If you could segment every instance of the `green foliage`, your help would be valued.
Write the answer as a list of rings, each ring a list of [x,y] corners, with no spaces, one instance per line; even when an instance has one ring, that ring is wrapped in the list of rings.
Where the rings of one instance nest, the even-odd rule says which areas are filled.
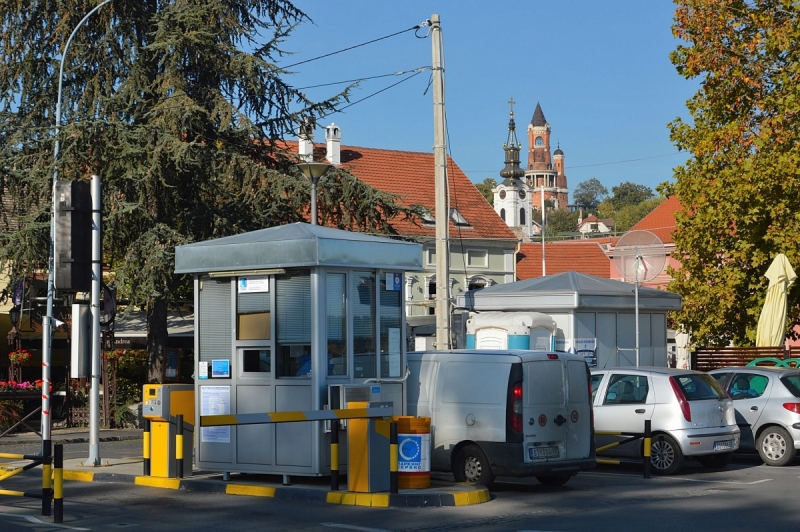
[[[493,205],[493,201],[494,195],[492,191],[497,185],[496,180],[492,178],[486,178],[482,183],[474,184],[479,191],[485,198],[490,205]]]
[[[676,195],[685,210],[677,214],[674,257],[682,262],[680,271],[669,270],[674,279],[669,288],[683,295],[683,310],[675,315],[677,321],[692,332],[694,343],[710,345],[753,345],[756,327],[769,283],[763,276],[776,254],[783,252],[796,269],[800,262],[800,184],[800,89],[800,5],[796,2],[764,0],[720,2],[708,0],[680,0],[677,4],[673,34],[684,41],[670,56],[679,73],[687,78],[700,78],[700,90],[686,103],[692,120],[675,119],[670,125],[671,138],[678,148],[689,153],[689,159],[675,170],[676,182],[664,191]],[[789,291],[787,327],[800,316],[800,287],[796,282]]]
[[[612,194],[610,201],[616,211],[628,206],[637,205],[656,196],[652,190],[644,185],[635,184],[631,182],[625,182],[612,188]]]
[[[321,103],[312,102],[282,79],[287,74],[274,63],[293,26],[307,17],[287,0],[167,2],[114,2],[97,11],[76,33],[65,60],[58,170],[60,179],[75,180],[98,174],[103,182],[104,261],[117,273],[119,296],[148,311],[148,380],[159,381],[167,335],[166,319],[168,302],[186,297],[188,278],[174,275],[174,246],[303,220],[310,207],[310,185],[294,169],[292,156],[281,150],[280,140],[294,134],[307,117],[323,117],[349,96],[347,90]],[[4,37],[0,42],[0,186],[8,199],[0,205],[0,261],[13,267],[12,276],[47,266],[55,141],[53,130],[59,62],[68,36],[89,9],[78,0],[34,1],[23,4],[4,2],[0,7]],[[321,182],[319,200],[324,223],[343,228],[390,234],[389,220],[398,215],[414,218],[416,210],[398,205],[394,196],[375,191],[342,170]]]
[[[578,212],[570,212],[566,210],[558,209],[546,211],[546,221],[545,231],[546,239],[552,239],[558,237],[560,233],[573,232],[577,231],[577,221],[579,214]]]
[[[592,178],[587,181],[582,182],[578,184],[573,193],[573,202],[578,205],[591,209],[596,209],[598,205],[608,193],[607,188],[596,178]]]
[[[613,217],[615,222],[615,232],[621,233],[629,230],[663,202],[666,199],[662,197],[656,197],[642,202],[635,205],[627,205],[616,211]]]

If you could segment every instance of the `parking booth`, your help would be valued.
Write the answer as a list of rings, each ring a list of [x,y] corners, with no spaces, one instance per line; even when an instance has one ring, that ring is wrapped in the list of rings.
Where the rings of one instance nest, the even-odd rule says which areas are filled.
[[[313,476],[330,475],[330,421],[319,421],[200,427],[200,415],[246,414],[347,408],[354,401],[392,401],[391,415],[405,415],[406,402],[406,346],[403,271],[421,270],[421,245],[303,223],[297,223],[176,247],[176,273],[194,275],[195,341],[195,462],[198,468],[211,471]]]

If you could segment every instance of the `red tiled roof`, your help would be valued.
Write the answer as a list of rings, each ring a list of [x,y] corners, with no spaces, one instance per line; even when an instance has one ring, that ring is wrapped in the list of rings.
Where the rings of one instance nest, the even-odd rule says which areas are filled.
[[[646,230],[652,232],[665,244],[672,244],[674,241],[672,234],[677,229],[675,215],[676,212],[684,210],[678,199],[673,195],[668,198],[630,229],[633,230]]]
[[[349,146],[341,145],[341,167],[376,189],[399,196],[398,201],[407,206],[415,204],[425,206],[435,217],[434,153],[413,152]],[[447,169],[450,207],[456,209],[471,225],[458,227],[450,220],[450,238],[519,240],[469,179],[452,159],[447,157]],[[396,218],[390,224],[401,235],[435,237],[435,224],[415,224],[403,219]],[[324,161],[326,148],[317,144],[314,151],[314,160]],[[297,141],[285,141],[290,151],[297,152]]]
[[[546,274],[550,275],[569,271],[573,271],[604,278],[610,278],[610,261],[599,244],[594,240],[590,242],[584,241],[570,241],[545,243]],[[524,280],[542,276],[542,243],[523,243],[517,257],[517,280]]]

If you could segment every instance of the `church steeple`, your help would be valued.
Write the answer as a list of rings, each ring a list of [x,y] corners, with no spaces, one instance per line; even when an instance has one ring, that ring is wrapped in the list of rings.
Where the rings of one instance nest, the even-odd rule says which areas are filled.
[[[510,105],[510,116],[508,128],[508,135],[506,143],[504,144],[505,158],[505,168],[500,172],[500,176],[507,180],[521,179],[524,175],[524,171],[520,166],[520,157],[521,145],[516,136],[513,106],[515,102],[512,97],[508,102]]]

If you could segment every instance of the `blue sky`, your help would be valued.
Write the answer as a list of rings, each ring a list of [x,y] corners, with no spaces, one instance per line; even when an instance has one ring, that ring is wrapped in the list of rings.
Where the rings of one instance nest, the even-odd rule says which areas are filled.
[[[681,78],[668,58],[678,43],[670,32],[675,5],[668,1],[636,0],[547,2],[542,0],[407,0],[394,2],[370,0],[294,0],[314,20],[297,28],[282,47],[294,53],[279,62],[283,67],[410,28],[437,13],[441,20],[444,44],[446,92],[445,97],[450,153],[474,183],[497,177],[503,165],[510,97],[514,97],[518,137],[523,145],[522,161],[526,161],[527,137],[525,132],[538,100],[552,129],[553,149],[558,142],[564,153],[570,193],[580,183],[596,176],[608,189],[627,181],[652,187],[673,179],[672,169],[688,158],[671,144],[667,124],[678,116],[688,119],[685,103],[698,88],[698,81]],[[334,122],[341,127],[343,145],[430,152],[433,144],[432,94],[427,89],[431,72],[426,72],[320,121],[321,127]],[[289,84],[300,87],[382,75],[431,65],[431,38],[417,39],[412,31],[370,45],[290,68]],[[401,80],[402,76],[363,81],[351,96],[353,102]],[[313,99],[323,99],[345,85],[303,89]],[[324,132],[318,128],[315,141],[324,142]]]

